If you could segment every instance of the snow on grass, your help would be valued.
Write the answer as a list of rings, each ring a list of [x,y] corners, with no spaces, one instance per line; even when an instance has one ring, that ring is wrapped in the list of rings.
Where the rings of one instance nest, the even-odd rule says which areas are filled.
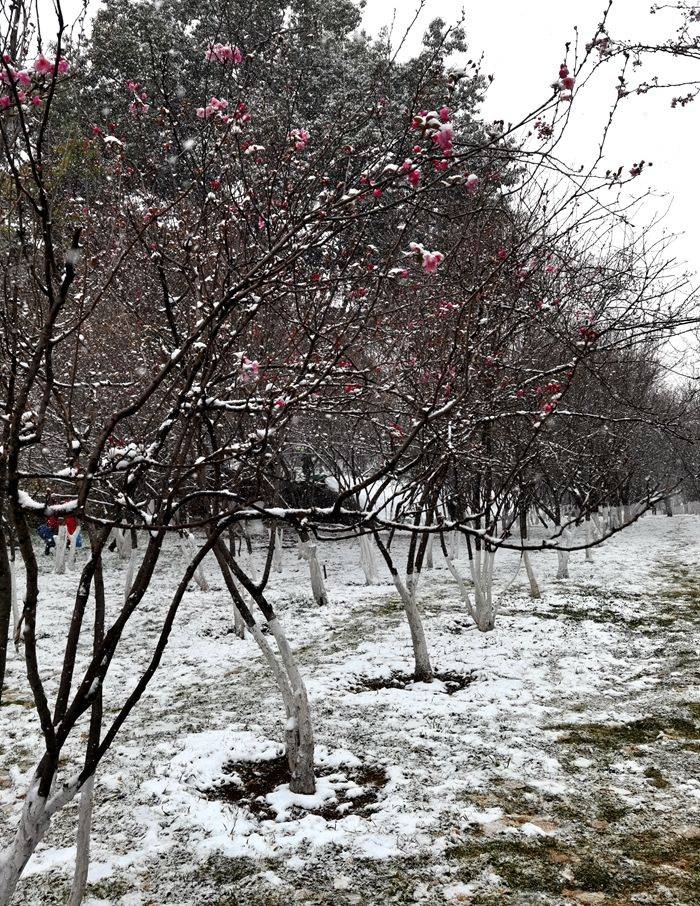
[[[699,826],[700,784],[686,767],[694,751],[692,703],[700,700],[694,680],[698,612],[690,587],[700,572],[700,518],[647,518],[595,551],[593,564],[573,553],[569,580],[555,580],[556,554],[534,554],[533,563],[544,590],[541,601],[530,600],[516,553],[498,553],[495,592],[503,597],[495,631],[483,635],[471,627],[440,554],[418,587],[434,667],[473,676],[473,681],[449,695],[445,682],[368,689],[367,682],[411,671],[410,638],[394,588],[383,573],[381,585],[366,588],[357,547],[347,542],[318,548],[328,574],[329,606],[318,609],[311,600],[307,565],[288,542],[284,550],[284,572],[273,575],[270,593],[307,681],[317,743],[318,791],[314,797],[298,797],[283,783],[265,795],[269,816],[213,795],[232,778],[230,764],[271,761],[282,753],[285,713],[254,641],[233,636],[231,604],[211,557],[204,564],[211,590],[190,590],[158,673],[97,774],[90,903],[217,902],[217,891],[236,888],[241,903],[292,902],[300,874],[314,873],[319,902],[335,903],[346,877],[363,886],[360,903],[391,902],[390,871],[371,868],[377,861],[400,867],[407,902],[466,902],[480,891],[545,890],[600,890],[603,880],[586,880],[577,865],[593,858],[614,877],[639,855],[625,841],[657,830]],[[10,652],[6,701],[0,712],[0,840],[8,839],[39,748],[40,731],[19,659]],[[107,711],[132,688],[147,659],[183,562],[174,545],[125,636],[124,645],[104,685]],[[53,694],[78,574],[53,575],[48,558],[40,579],[39,656],[49,695]],[[71,877],[75,806],[61,815],[30,864],[17,903],[33,904]],[[104,568],[110,614],[121,605],[125,564],[114,555]],[[370,767],[384,772],[370,804],[351,810],[369,788],[352,773]],[[560,861],[541,863],[542,846],[557,846]],[[349,810],[324,817],[324,806],[347,805]],[[89,654],[87,638],[80,651],[81,663]],[[532,863],[532,878],[516,873]]]

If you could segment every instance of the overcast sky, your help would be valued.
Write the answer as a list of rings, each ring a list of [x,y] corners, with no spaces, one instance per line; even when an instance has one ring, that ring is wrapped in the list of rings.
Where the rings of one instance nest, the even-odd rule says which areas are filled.
[[[406,48],[415,52],[428,23],[437,16],[449,23],[457,22],[464,10],[470,57],[484,55],[483,72],[495,75],[482,111],[487,119],[516,120],[546,98],[564,55],[565,42],[574,40],[576,25],[583,45],[593,33],[608,0],[587,0],[583,3],[567,3],[560,0],[428,0]],[[684,109],[670,109],[670,93],[660,92],[624,100],[608,147],[607,166],[630,165],[642,159],[653,162],[653,169],[645,174],[643,186],[655,189],[659,211],[672,204],[665,224],[675,233],[682,233],[674,249],[694,271],[700,269],[700,188],[697,138],[700,124],[700,99]],[[614,96],[617,70],[611,66],[574,104],[568,155],[571,162],[586,164],[600,133],[599,126]],[[677,21],[672,13],[650,15],[651,0],[614,0],[609,26],[613,36],[652,39],[672,34]],[[390,23],[395,9],[383,0],[367,0],[364,21],[366,30],[372,34]],[[415,13],[416,5],[408,0],[396,4],[396,33],[402,33]],[[678,61],[668,61],[654,70],[662,76],[689,74],[694,69]],[[700,65],[696,65],[695,77],[700,79]]]

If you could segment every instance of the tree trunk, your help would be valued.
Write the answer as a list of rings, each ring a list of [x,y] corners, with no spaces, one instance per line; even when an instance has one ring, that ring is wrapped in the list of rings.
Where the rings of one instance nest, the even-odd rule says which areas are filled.
[[[328,602],[324,580],[317,554],[317,545],[311,541],[309,534],[304,529],[300,533],[300,551],[302,556],[308,563],[310,576],[312,593],[315,601],[318,605],[325,606]]]
[[[541,595],[540,589],[530,559],[529,551],[523,549],[522,557],[528,579],[530,590],[530,596],[534,599],[539,599]],[[519,522],[521,539],[523,543],[527,540],[528,535],[527,526],[527,513],[526,509],[521,509],[519,515]]]
[[[271,527],[269,530],[271,541],[274,535],[274,544],[272,558],[272,564],[275,572],[280,573],[283,571],[282,548],[283,535],[281,530]]]
[[[66,566],[67,529],[65,525],[61,525],[56,538],[55,555],[55,572],[58,574],[64,574]]]
[[[314,771],[314,741],[311,718],[306,689],[291,648],[277,618],[273,617],[268,624],[277,644],[281,659],[290,682],[293,699],[294,713],[288,720],[286,730],[297,734],[298,740],[295,763],[292,769],[290,788],[292,792],[304,794],[313,794],[316,790]]]
[[[78,826],[76,848],[76,858],[72,888],[67,906],[79,906],[83,901],[86,889],[90,859],[90,841],[94,795],[94,773],[84,784],[81,791],[78,820]]]
[[[360,546],[360,564],[365,575],[366,585],[373,585],[378,584],[379,580],[377,574],[376,559],[375,561],[374,552],[369,537],[366,533],[362,533],[359,538]]]
[[[27,793],[19,825],[13,840],[0,858],[0,906],[10,906],[17,884],[28,861],[48,829],[53,815],[74,798],[78,789],[76,781],[65,787],[49,801],[39,794],[39,778],[35,775]]]
[[[412,576],[404,583],[399,576],[389,551],[375,531],[375,541],[390,572],[392,579],[401,599],[409,626],[414,654],[415,670],[415,677],[418,681],[427,682],[433,682],[433,671],[431,666],[425,634],[416,601],[416,590],[417,580]]]
[[[6,667],[7,651],[10,633],[10,628],[13,611],[13,582],[12,567],[10,562],[4,530],[0,527],[0,705],[2,701],[2,694]]]

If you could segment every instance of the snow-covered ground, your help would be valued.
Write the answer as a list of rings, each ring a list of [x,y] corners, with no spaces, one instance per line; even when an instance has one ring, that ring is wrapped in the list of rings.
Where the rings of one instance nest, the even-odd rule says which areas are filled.
[[[593,564],[573,553],[568,580],[556,581],[556,555],[539,553],[533,559],[544,597],[531,601],[517,553],[501,552],[496,559],[497,584],[503,603],[494,633],[481,634],[471,627],[440,553],[421,583],[421,600],[433,663],[438,671],[473,672],[473,682],[451,695],[442,683],[382,687],[380,679],[411,668],[410,638],[393,585],[364,586],[356,543],[320,546],[328,575],[329,607],[317,608],[310,597],[307,568],[288,539],[283,573],[274,575],[270,593],[304,670],[314,717],[320,778],[316,798],[293,797],[283,785],[251,809],[216,795],[232,778],[227,762],[275,758],[285,731],[282,704],[254,641],[233,636],[231,605],[213,561],[205,563],[212,590],[190,589],[159,671],[98,772],[88,906],[185,904],[592,903],[696,903],[700,886],[700,694],[697,671],[700,605],[700,516],[648,517],[595,551]],[[0,842],[11,832],[41,737],[19,658],[11,651],[6,702],[0,710]],[[123,696],[146,662],[183,562],[174,547],[127,635],[106,687]],[[62,813],[29,865],[16,899],[21,904],[66,903],[72,867],[76,807]],[[76,574],[56,577],[47,570],[42,577],[38,650],[51,692],[69,618]],[[105,575],[112,613],[119,606],[126,565],[110,554]]]

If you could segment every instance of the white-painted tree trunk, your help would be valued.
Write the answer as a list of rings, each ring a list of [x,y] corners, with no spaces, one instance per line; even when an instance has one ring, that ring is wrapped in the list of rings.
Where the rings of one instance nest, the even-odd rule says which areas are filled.
[[[56,538],[56,542],[54,555],[55,559],[55,573],[64,575],[66,566],[67,529],[65,524],[60,526]]]
[[[314,542],[309,540],[300,542],[300,549],[302,557],[306,560],[308,564],[311,584],[311,588],[314,599],[317,604],[325,606],[328,602],[327,594],[324,580],[317,554],[317,546]]]
[[[484,551],[477,549],[469,562],[474,587],[475,613],[476,617],[475,622],[479,631],[486,632],[494,629],[496,615],[496,608],[493,604],[492,596],[493,580],[493,570],[496,551]]]
[[[418,681],[431,682],[433,678],[433,671],[430,661],[427,643],[424,630],[417,603],[417,589],[418,579],[414,576],[410,576],[405,584],[397,574],[392,574],[393,580],[403,604],[411,636],[415,665],[415,676]]]
[[[26,795],[23,809],[14,838],[0,857],[0,906],[10,906],[17,884],[28,861],[45,834],[55,813],[74,798],[78,790],[77,779],[64,787],[49,800],[39,796],[39,781],[35,776]]]
[[[134,577],[136,570],[136,548],[133,548],[126,569],[124,587],[124,600],[126,601],[133,585]]]
[[[287,733],[296,733],[297,737],[296,759],[292,771],[290,786],[292,792],[307,794],[313,794],[315,790],[314,761],[314,739],[307,693],[304,682],[298,669],[294,655],[278,620],[275,616],[268,624],[277,645],[291,688],[293,712],[288,719],[286,729]]]
[[[180,535],[180,546],[187,565],[197,556],[197,550],[192,534],[187,531],[183,531]],[[209,590],[209,586],[203,568],[201,561],[195,571],[193,577],[198,586],[205,592]]]
[[[366,585],[375,585],[379,582],[375,557],[373,547],[367,534],[363,533],[359,536],[360,548],[360,564],[365,576]]]
[[[525,550],[522,555],[523,563],[524,564],[530,588],[530,596],[534,599],[539,599],[541,596],[541,592],[530,558],[529,551]]]
[[[593,528],[590,519],[585,519],[585,543],[588,545],[592,544],[594,540],[593,533]],[[586,562],[593,562],[592,547],[587,546],[585,550],[585,558]]]
[[[76,857],[72,887],[67,906],[80,906],[84,899],[87,883],[90,858],[90,841],[94,795],[94,774],[84,784],[81,790],[78,818],[78,824],[76,844]]]
[[[433,546],[435,537],[433,533],[431,533],[428,538],[426,545],[425,554],[425,568],[432,569],[434,568]]]
[[[80,530],[76,527],[76,531],[72,534],[67,533],[67,544],[66,563],[69,570],[73,570],[75,566],[76,552],[76,541]]]
[[[130,533],[122,529],[115,529],[114,537],[119,555],[125,561],[129,560],[131,556],[132,546]]]
[[[282,543],[283,543],[283,534],[281,529],[271,529],[268,530],[271,540],[274,532],[274,544],[272,558],[272,568],[277,573],[281,573],[283,570]]]
[[[570,552],[566,550],[557,550],[558,567],[556,577],[558,579],[569,578],[568,565]],[[559,538],[560,543],[567,544],[571,542],[572,535],[569,529],[561,530],[561,525],[557,524],[555,527],[555,531]]]

